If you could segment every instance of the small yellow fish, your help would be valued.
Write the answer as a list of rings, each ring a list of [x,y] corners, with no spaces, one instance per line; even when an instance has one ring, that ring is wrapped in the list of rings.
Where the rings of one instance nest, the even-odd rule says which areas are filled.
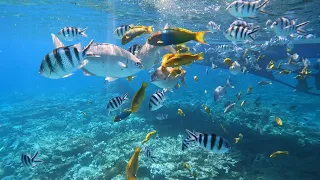
[[[284,75],[290,74],[292,72],[287,70],[283,70],[279,72],[279,74]]]
[[[140,151],[141,149],[140,147],[136,147],[136,149],[134,153],[128,163],[126,169],[126,180],[136,180],[136,174],[138,170],[139,166],[139,161],[138,163]]]
[[[148,85],[146,82],[143,82],[142,85],[138,91],[137,91],[132,100],[131,107],[131,113],[133,113],[137,112],[141,104],[144,99],[145,93],[145,91]]]
[[[255,60],[258,62],[266,56],[262,55],[259,55],[259,57]]]
[[[280,155],[289,155],[289,152],[287,151],[277,151],[273,153],[270,155],[270,158],[272,158],[276,157]]]
[[[207,114],[210,115],[211,115],[211,111],[209,107],[208,107],[203,104],[202,105],[202,106]]]
[[[225,58],[224,61],[224,63],[228,65],[228,66],[232,66],[232,62],[233,63],[231,59],[229,58]]]
[[[81,111],[81,112],[83,116],[87,116],[87,114],[85,112]]]
[[[194,81],[197,82],[198,82],[198,77],[196,76],[194,76]]]
[[[203,91],[206,93],[204,94],[207,94],[207,90]]]
[[[235,138],[233,139],[235,139],[235,143],[239,143],[238,142],[243,139],[243,135],[240,133],[239,132],[239,137]]]
[[[276,69],[275,63],[272,59],[267,66],[267,69],[273,70]]]
[[[155,130],[150,132],[146,135],[145,139],[140,143],[142,144],[146,143],[148,140],[149,142],[149,140],[151,137],[152,136],[157,133],[156,132]]]
[[[127,82],[132,82],[132,80],[136,77],[132,75],[130,77],[129,75],[126,79],[129,81]]]
[[[244,100],[242,101],[240,106],[243,108],[244,104],[245,104],[246,100]]]
[[[249,50],[250,49],[246,48],[243,55],[244,59],[246,57]]]
[[[239,101],[242,95],[242,91],[240,89],[240,91],[236,96],[237,100]]]
[[[282,121],[279,117],[275,117],[275,120],[278,125],[281,126],[283,125]]]
[[[247,90],[247,93],[250,94],[251,94],[251,92],[253,88],[251,85]]]
[[[123,35],[121,42],[122,45],[125,45],[135,38],[144,34],[148,34],[152,33],[153,29],[152,31],[152,26],[135,26],[133,27]]]
[[[185,117],[185,116],[184,112],[180,109],[178,109],[178,114],[181,116]]]
[[[164,55],[162,59],[162,63],[161,66],[166,67],[179,67],[183,65],[188,65],[192,63],[197,60],[201,61],[202,59],[203,61],[203,54],[202,52],[198,54],[185,53],[181,54],[168,54]]]
[[[175,88],[178,89],[180,88],[180,84],[176,84]]]
[[[235,139],[235,143],[238,143],[240,139],[241,138],[233,138]]]

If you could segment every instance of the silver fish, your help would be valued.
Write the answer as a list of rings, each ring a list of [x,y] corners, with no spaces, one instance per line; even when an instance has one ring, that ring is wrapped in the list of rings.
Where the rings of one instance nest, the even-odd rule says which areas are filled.
[[[234,88],[234,87],[230,85],[229,79],[227,79],[226,85],[224,87],[220,86],[217,87],[214,91],[214,101],[218,101],[219,100],[227,93],[227,89],[230,88]]]
[[[232,109],[236,104],[237,103],[233,103],[231,104],[230,104],[225,108],[224,113],[225,114],[231,111]]]

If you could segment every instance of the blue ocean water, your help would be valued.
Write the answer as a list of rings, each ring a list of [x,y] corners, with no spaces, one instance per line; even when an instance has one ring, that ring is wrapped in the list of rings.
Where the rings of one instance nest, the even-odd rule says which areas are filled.
[[[149,100],[153,93],[160,89],[150,82],[150,70],[145,70],[135,74],[133,81],[129,82],[124,78],[111,82],[105,82],[104,77],[84,76],[79,69],[71,77],[59,79],[50,79],[39,75],[38,71],[43,57],[54,48],[50,34],[55,33],[65,26],[87,27],[88,38],[81,38],[73,42],[63,41],[67,46],[80,42],[83,48],[92,38],[96,42],[104,42],[114,44],[125,49],[136,43],[143,45],[149,35],[141,36],[124,46],[113,35],[113,31],[122,24],[152,25],[155,31],[161,30],[167,22],[170,26],[186,28],[195,31],[206,30],[207,23],[212,20],[222,25],[221,29],[225,29],[236,19],[224,11],[225,2],[198,1],[175,1],[81,1],[69,2],[34,1],[0,2],[0,18],[1,30],[0,37],[1,81],[0,100],[0,157],[0,179],[126,179],[126,167],[135,149],[150,131],[156,130],[156,134],[146,144],[156,158],[156,162],[152,162],[141,152],[139,158],[139,168],[136,179],[264,179],[319,179],[319,138],[320,134],[319,123],[320,113],[319,96],[302,92],[296,86],[295,72],[284,77],[275,73],[275,77],[282,82],[288,83],[291,87],[255,74],[259,70],[233,75],[215,60],[224,60],[216,53],[204,53],[204,63],[196,63],[183,67],[187,72],[186,80],[187,88],[182,87],[166,93],[167,98],[163,107],[153,113],[148,109]],[[185,151],[181,150],[182,142],[187,136],[185,129],[206,133],[213,133],[226,139],[232,148],[226,154],[216,154],[195,146]],[[130,115],[128,119],[116,123],[112,120],[119,112],[108,115],[106,107],[110,99],[128,92],[129,101],[123,107],[130,108],[132,98],[143,82],[148,82],[144,100],[138,112]],[[319,44],[307,40],[296,44],[292,51],[309,59],[313,66],[317,64]],[[258,53],[267,57],[264,61],[286,61],[286,45],[280,43]],[[205,49],[214,48],[221,44],[231,44],[221,35],[208,34],[205,36],[209,45],[198,45],[192,42],[186,44],[191,48],[196,48],[196,52],[205,52]],[[37,159],[43,160],[34,167],[25,167],[21,161],[21,155],[28,152],[31,156],[38,151]],[[216,87],[225,85],[228,77],[233,88],[228,89],[221,101],[215,103],[213,96]],[[302,16],[292,15],[302,21],[310,19],[311,23],[308,33],[319,35],[316,26],[319,18],[307,19],[320,13]],[[311,92],[319,94],[314,76],[307,79]],[[274,36],[269,33],[261,33],[256,41],[267,41]],[[237,104],[230,113],[224,114],[225,106],[233,102]],[[264,17],[253,21],[262,27],[267,18],[276,19],[272,16]],[[270,155],[277,151],[289,151],[289,154],[271,158]],[[258,86],[260,80],[272,81],[272,85]],[[159,114],[168,114],[167,118],[163,120],[156,119]],[[275,117],[281,117],[283,125],[279,126],[275,121]],[[241,90],[243,94],[240,101],[236,101],[236,96]],[[201,105],[209,107],[211,111],[209,116]],[[181,108],[186,116],[181,116],[176,112]],[[218,63],[218,68],[212,70],[211,63]],[[281,10],[274,9],[279,16],[285,15]],[[310,68],[313,74],[317,74],[320,69]],[[243,136],[237,144],[234,139],[239,137],[240,132]],[[246,92],[249,86],[253,87],[251,95]],[[277,1],[269,1],[271,7],[276,6]],[[317,2],[311,2],[304,8],[309,8]],[[246,100],[244,107],[239,107],[242,100]],[[231,54],[231,60],[240,58]],[[194,76],[198,76],[198,82],[194,81]],[[161,49],[161,55],[167,53]],[[186,168],[185,164],[189,164],[191,168]],[[293,7],[300,7],[297,3]]]

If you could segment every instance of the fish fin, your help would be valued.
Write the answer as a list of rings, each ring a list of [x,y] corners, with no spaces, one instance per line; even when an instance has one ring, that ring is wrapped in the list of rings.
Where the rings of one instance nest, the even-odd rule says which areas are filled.
[[[306,33],[306,31],[302,29],[302,27],[310,23],[308,22],[310,21],[306,21],[306,22],[301,23],[297,25],[296,26],[298,35],[299,33],[304,34]]]
[[[202,31],[200,32],[196,32],[195,35],[195,39],[194,40],[202,44],[207,44],[204,39],[205,32],[206,33],[210,31]]]
[[[56,49],[57,48],[64,47],[64,45],[58,38],[55,34],[51,33],[53,43]]]
[[[172,53],[172,54],[176,54],[178,52],[172,47],[174,46],[165,46],[164,49],[165,49]]]
[[[127,65],[124,63],[120,61],[119,60],[118,65],[121,66],[123,68],[127,68]]]
[[[189,147],[190,146],[190,142],[188,138],[187,138],[183,140],[182,145],[182,151],[183,151]]]
[[[193,141],[197,141],[198,138],[196,134],[195,133],[190,131],[191,130],[186,129],[186,131],[188,134],[188,139],[187,137],[188,141],[192,142]]]
[[[226,82],[226,86],[231,88],[234,89],[235,87],[230,84],[230,82],[229,77]]]
[[[162,62],[161,66],[165,67],[166,61],[170,58],[174,56],[174,54],[165,54],[162,58]]]
[[[180,79],[181,82],[185,89],[187,87],[186,84],[185,80],[186,74],[186,70],[185,72],[181,74]]]
[[[66,78],[72,75],[72,73],[71,73],[69,74],[68,74],[62,77],[62,78]]]
[[[258,11],[260,8],[261,10],[260,11],[263,10],[264,6],[270,1],[268,0],[266,0],[266,1],[262,3],[262,4],[258,6],[256,10]]]
[[[145,88],[148,86],[148,83],[144,82],[142,82],[142,87]]]
[[[79,68],[81,68],[88,64],[89,61],[88,60],[84,60],[81,64]]]
[[[97,54],[86,54],[87,57],[93,57],[100,58],[101,56]]]
[[[85,56],[87,52],[90,48],[94,41],[93,39],[88,43],[87,47],[86,45],[82,51],[82,55]]]
[[[153,162],[156,163],[156,159],[155,161],[156,157],[154,156],[152,156],[150,157]]]
[[[73,46],[79,50],[81,49],[81,43],[78,43],[74,45]]]
[[[85,28],[81,30],[80,30],[79,34],[84,37],[88,37],[85,33],[85,32],[87,29],[87,27]]]
[[[166,23],[163,29],[164,29],[164,30],[169,28],[169,24],[167,23]]]
[[[146,30],[148,33],[152,33],[153,31],[153,27],[152,26],[148,26],[147,25]]]
[[[106,81],[111,82],[117,80],[119,78],[111,77],[106,77],[105,79]]]
[[[34,161],[34,160],[37,156],[38,154],[38,150],[33,156],[31,160]]]
[[[198,58],[197,60],[203,60],[204,59],[203,56],[203,52],[201,52],[197,54]]]
[[[127,95],[128,97],[128,93],[129,92],[125,93],[122,97],[123,100],[128,100]]]

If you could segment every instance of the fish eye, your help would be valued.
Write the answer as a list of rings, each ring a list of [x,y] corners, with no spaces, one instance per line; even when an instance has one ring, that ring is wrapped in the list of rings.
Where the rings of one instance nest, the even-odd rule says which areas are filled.
[[[141,66],[141,62],[135,62],[136,67],[137,66]]]

